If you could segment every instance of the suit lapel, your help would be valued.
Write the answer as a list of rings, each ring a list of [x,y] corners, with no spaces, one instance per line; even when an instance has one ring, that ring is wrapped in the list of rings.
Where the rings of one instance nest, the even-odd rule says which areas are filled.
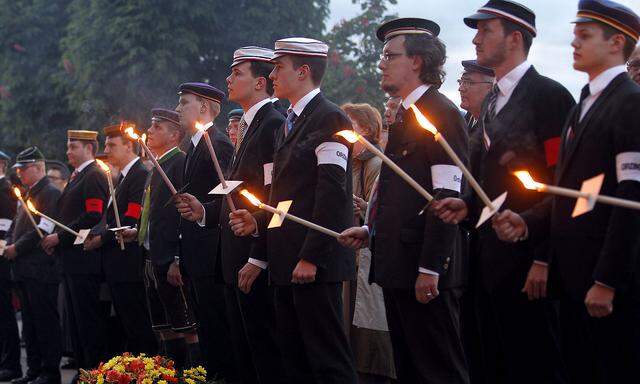
[[[277,148],[277,152],[279,150],[293,140],[293,138],[300,134],[300,132],[304,130],[304,125],[306,120],[310,114],[314,111],[316,107],[324,98],[323,93],[319,93],[306,105],[301,115],[297,118],[295,122],[292,130],[284,138],[281,142],[281,145]],[[286,128],[282,130],[284,135]]]
[[[187,171],[185,174],[185,178],[184,182],[190,181],[192,175],[202,153],[205,149],[206,144],[204,142],[204,137],[201,137],[198,143],[197,147],[195,147],[191,157],[190,156]],[[203,134],[208,134],[208,131]]]
[[[590,128],[590,123],[593,117],[598,115],[603,106],[606,102],[608,98],[625,79],[628,73],[622,73],[612,80],[610,84],[604,89],[579,123],[577,133],[569,145],[565,146],[566,150],[566,156],[563,156],[561,170],[558,175],[558,181],[566,170],[569,163],[586,131]],[[571,124],[572,120],[569,120],[566,125]],[[566,141],[564,134],[563,136],[564,141]],[[575,108],[579,110],[577,104]],[[575,109],[573,113],[578,113]],[[568,128],[564,132],[565,135]]]
[[[250,126],[248,127],[240,147],[238,148],[237,152],[234,156],[234,160],[230,174],[234,173],[239,165],[240,161],[243,157],[247,147],[252,138],[256,135],[264,117],[273,107],[272,103],[267,103],[258,110],[253,119]]]

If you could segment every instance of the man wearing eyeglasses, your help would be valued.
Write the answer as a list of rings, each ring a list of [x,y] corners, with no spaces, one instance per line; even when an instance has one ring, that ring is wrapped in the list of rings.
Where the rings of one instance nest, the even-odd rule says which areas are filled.
[[[627,62],[627,70],[631,78],[638,84],[640,84],[640,48],[638,45],[633,52],[631,56]]]
[[[482,104],[485,97],[490,91],[495,78],[494,71],[490,68],[479,65],[476,60],[461,61],[464,71],[461,77],[458,81],[459,86],[458,90],[461,97],[461,102],[460,107],[466,111],[465,120],[467,123],[467,130],[470,134],[477,125],[479,121]]]

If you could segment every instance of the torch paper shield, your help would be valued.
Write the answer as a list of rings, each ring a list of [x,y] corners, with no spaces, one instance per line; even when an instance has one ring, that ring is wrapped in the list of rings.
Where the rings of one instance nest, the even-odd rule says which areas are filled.
[[[0,256],[2,256],[3,255],[6,248],[7,242],[6,240],[0,240]]]
[[[226,185],[226,189],[222,184],[223,183],[218,184],[215,188],[211,190],[208,194],[217,195],[227,195],[232,192],[239,186],[244,182],[242,181],[225,180]]]
[[[589,198],[583,197],[579,197],[576,202],[574,209],[572,213],[572,217],[576,217],[592,210],[596,204],[597,198],[600,192],[602,184],[604,180],[604,174],[600,174],[584,181],[580,190],[581,193],[585,193],[589,195]]]
[[[90,232],[90,229],[83,229],[78,231],[78,236],[75,238],[74,245],[80,245],[84,243]]]
[[[506,190],[505,192],[492,201],[493,209],[489,206],[485,206],[482,211],[479,219],[476,225],[476,229],[479,227],[496,213],[498,212],[505,201],[507,196]]]
[[[269,223],[268,228],[276,228],[281,226],[285,219],[286,215],[292,204],[293,200],[285,200],[287,201],[282,201],[277,204],[276,210],[280,212],[279,214],[274,214],[270,222]]]

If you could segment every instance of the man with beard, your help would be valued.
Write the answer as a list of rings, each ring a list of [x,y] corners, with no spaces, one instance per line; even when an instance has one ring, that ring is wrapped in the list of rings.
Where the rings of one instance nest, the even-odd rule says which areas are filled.
[[[637,381],[640,371],[640,262],[638,258],[640,222],[638,213],[628,209],[597,203],[592,210],[574,218],[572,214],[576,202],[573,198],[550,196],[544,202],[520,215],[510,210],[504,211],[495,222],[495,227],[502,240],[510,242],[528,235],[533,241],[550,243],[551,281],[560,294],[560,319],[563,351],[571,383],[599,384]],[[582,90],[579,104],[571,112],[563,130],[561,154],[554,183],[562,187],[579,190],[584,180],[605,173],[600,194],[640,201],[640,118],[637,111],[640,100],[640,87],[627,76],[624,65],[640,37],[640,17],[629,8],[611,1],[590,0],[580,2],[574,29],[573,49],[574,69],[588,74],[589,82]]]
[[[477,63],[495,70],[496,83],[483,103],[479,128],[474,131],[471,138],[471,171],[491,200],[495,199],[504,192],[508,193],[503,207],[517,211],[528,209],[540,201],[543,195],[525,191],[512,173],[515,167],[525,167],[541,182],[550,182],[557,159],[562,127],[571,107],[575,104],[571,95],[562,85],[539,74],[527,60],[532,41],[536,34],[535,15],[531,10],[513,1],[491,0],[471,16],[463,20],[468,26],[478,30],[472,42],[476,45]],[[535,244],[529,241],[508,244],[500,241],[488,223],[477,229],[477,241],[472,258],[477,260],[476,308],[485,365],[484,369],[487,381],[493,383],[565,383],[566,377],[555,332],[557,316],[546,292],[548,269],[546,244]],[[450,198],[433,204],[434,211],[445,222],[459,223],[465,218],[474,227],[483,206],[482,202],[470,188],[461,198]]]
[[[459,333],[459,300],[463,282],[462,277],[466,263],[461,252],[461,234],[457,225],[446,224],[429,212],[421,213],[427,201],[387,166],[383,165],[380,174],[378,188],[371,199],[367,225],[351,228],[343,232],[340,240],[343,245],[358,248],[370,244],[372,254],[371,279],[382,287],[398,379],[402,383],[470,383]],[[446,48],[438,38],[440,27],[434,22],[426,19],[405,18],[387,21],[378,28],[377,37],[384,45],[379,65],[382,75],[381,85],[383,90],[402,99],[385,151],[398,165],[439,198],[460,195],[462,173],[443,149],[418,123],[410,106],[415,105],[438,129],[463,161],[467,160],[467,138],[462,117],[454,104],[437,90],[445,78],[442,70],[446,57]]]

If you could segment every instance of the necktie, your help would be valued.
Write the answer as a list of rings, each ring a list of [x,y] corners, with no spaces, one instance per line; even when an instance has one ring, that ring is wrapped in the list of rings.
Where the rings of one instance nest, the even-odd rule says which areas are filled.
[[[246,133],[248,126],[243,115],[241,119],[239,124],[237,142],[235,148],[236,153],[239,149]]]
[[[186,175],[186,172],[189,166],[189,163],[190,159],[194,152],[195,148],[192,141],[190,141],[189,144],[189,148],[186,155],[184,167],[184,172]]]
[[[69,182],[73,181],[77,176],[80,173],[76,170],[74,170],[71,175],[70,178]]]
[[[577,107],[567,134],[567,140],[570,141],[578,134],[579,130],[579,126],[582,116],[582,111],[585,109],[583,104],[586,98],[590,96],[590,92],[589,83],[583,87],[581,91],[580,100]]]
[[[492,88],[488,96],[488,105],[486,117],[486,121],[489,122],[493,120],[495,118],[496,112],[497,99],[500,92],[500,90],[496,82]]]
[[[287,118],[286,120],[287,134],[289,134],[293,128],[296,120],[298,116],[297,116],[293,110],[294,109],[290,109],[288,112]]]

